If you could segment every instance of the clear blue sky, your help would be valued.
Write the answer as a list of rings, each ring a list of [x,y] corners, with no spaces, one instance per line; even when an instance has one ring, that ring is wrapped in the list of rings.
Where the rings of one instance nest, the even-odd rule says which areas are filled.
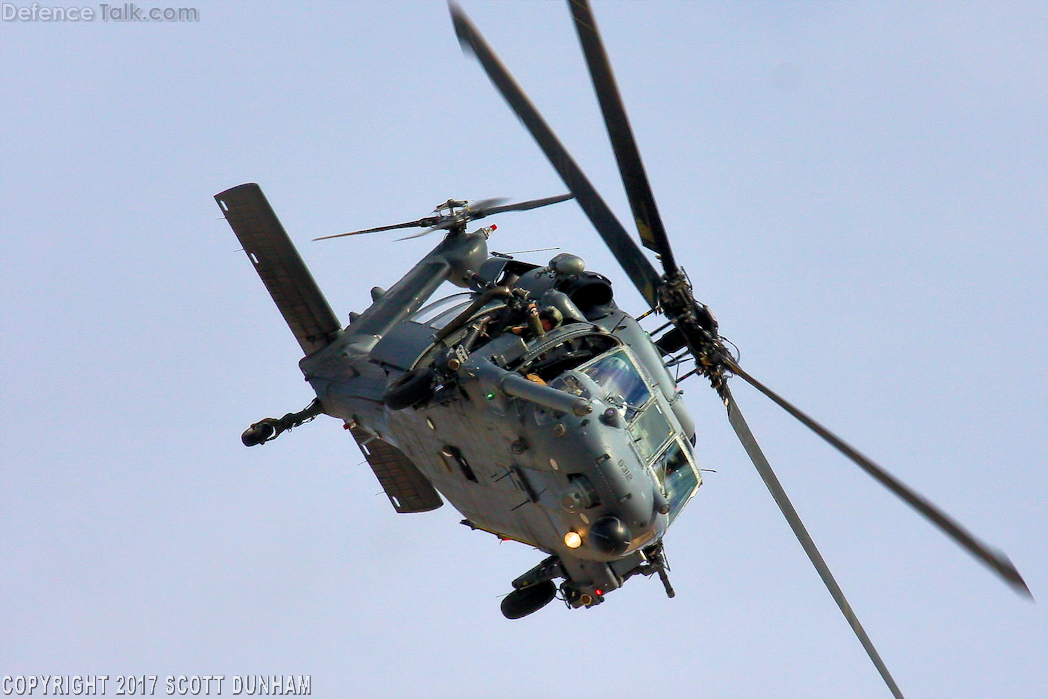
[[[667,600],[656,580],[634,580],[593,611],[550,608],[516,624],[501,618],[498,598],[541,554],[461,527],[450,506],[426,515],[396,515],[341,424],[323,418],[260,449],[244,449],[238,436],[252,421],[302,408],[313,398],[296,367],[299,350],[211,197],[240,182],[260,183],[340,317],[367,306],[371,285],[389,286],[436,241],[368,238],[310,243],[315,236],[418,218],[446,198],[548,197],[564,187],[474,62],[460,53],[444,3],[199,3],[196,24],[1,23],[0,36],[0,674],[311,674],[314,696],[434,697],[647,696],[830,698],[889,695],[732,436],[716,397],[697,381],[685,385],[707,483],[666,538],[677,599]],[[1041,603],[1026,603],[882,488],[741,384],[735,395],[849,599],[907,696],[963,698],[1048,696],[1048,446],[1045,397],[1048,385],[1048,11],[1046,3],[595,3],[595,9],[676,255],[752,371],[1013,558]],[[464,6],[622,219],[629,213],[566,7],[560,2],[473,2]],[[638,312],[642,304],[573,203],[499,219],[495,250],[563,246],[613,278],[621,305]]]

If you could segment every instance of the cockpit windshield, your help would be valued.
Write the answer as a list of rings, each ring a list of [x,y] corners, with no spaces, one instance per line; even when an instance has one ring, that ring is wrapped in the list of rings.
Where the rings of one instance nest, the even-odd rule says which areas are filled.
[[[673,441],[667,450],[656,459],[652,466],[657,478],[665,490],[670,506],[669,518],[671,523],[700,484],[687,450],[679,439]]]
[[[579,371],[594,380],[605,392],[610,401],[624,406],[626,410],[626,419],[629,420],[647,403],[651,396],[649,388],[637,367],[623,349],[619,348],[606,353]]]

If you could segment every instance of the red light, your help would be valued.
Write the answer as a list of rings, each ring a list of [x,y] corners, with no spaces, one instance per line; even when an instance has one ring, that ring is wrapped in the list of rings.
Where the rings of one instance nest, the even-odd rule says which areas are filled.
[[[594,591],[597,596],[601,596],[603,595],[603,591],[600,589],[595,589]]]
[[[495,224],[490,225],[490,227],[491,231],[497,230],[497,225]]]

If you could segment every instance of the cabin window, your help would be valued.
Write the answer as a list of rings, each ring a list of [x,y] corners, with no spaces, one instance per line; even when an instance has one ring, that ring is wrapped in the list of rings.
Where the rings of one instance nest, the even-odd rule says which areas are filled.
[[[472,300],[472,294],[467,292],[452,295],[435,301],[429,304],[418,311],[410,319],[421,324],[428,324],[436,318],[446,312],[449,308],[461,306],[463,310]]]
[[[416,313],[412,320],[438,330],[442,329],[466,311],[477,298],[471,293],[462,293],[453,295],[437,301]],[[505,300],[497,298],[490,301],[481,308],[474,312],[474,317],[482,316],[505,305]]]
[[[456,305],[441,313],[427,323],[430,327],[438,330],[442,329],[464,312],[471,304],[471,300],[466,302]]]

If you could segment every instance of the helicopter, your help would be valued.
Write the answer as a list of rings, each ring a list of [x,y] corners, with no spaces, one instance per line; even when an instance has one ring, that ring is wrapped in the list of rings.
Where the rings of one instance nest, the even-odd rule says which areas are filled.
[[[672,598],[662,537],[703,484],[693,452],[699,438],[669,369],[691,361],[689,376],[705,377],[726,408],[729,422],[817,571],[895,697],[902,696],[781,487],[729,391],[729,380],[741,379],[771,399],[939,527],[1025,595],[1030,590],[1007,558],[983,545],[944,513],[745,371],[720,334],[713,312],[695,299],[691,282],[673,256],[588,2],[569,3],[643,246],[657,255],[662,273],[654,268],[460,9],[451,7],[458,40],[472,52],[563,179],[570,194],[504,206],[497,200],[445,202],[419,220],[358,231],[353,234],[408,228],[443,233],[444,239],[389,290],[372,289],[373,304],[341,327],[257,184],[242,185],[216,195],[216,200],[302,348],[301,370],[318,396],[305,410],[255,423],[241,436],[246,446],[258,446],[323,413],[344,421],[397,512],[426,512],[448,501],[464,515],[464,525],[541,550],[547,557],[515,580],[501,607],[506,618],[519,618],[537,611],[559,596],[571,608],[593,608],[633,576],[657,576]],[[468,232],[471,221],[571,200],[579,204],[650,308],[636,318],[617,307],[611,283],[573,254],[559,254],[543,267],[487,251],[494,225]],[[668,322],[649,336],[638,322],[652,312]],[[465,289],[461,294],[430,301],[444,281]]]

